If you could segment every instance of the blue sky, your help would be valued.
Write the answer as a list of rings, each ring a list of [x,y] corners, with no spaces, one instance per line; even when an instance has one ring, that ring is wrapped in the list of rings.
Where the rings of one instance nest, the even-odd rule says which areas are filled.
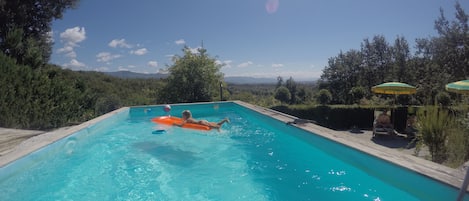
[[[227,76],[274,77],[280,76],[287,78],[292,77],[296,80],[311,80],[319,77],[330,58],[338,55],[340,51],[358,49],[365,38],[371,38],[376,35],[384,35],[391,45],[398,35],[405,37],[412,47],[416,38],[427,38],[438,35],[434,29],[434,21],[439,17],[439,9],[443,8],[446,17],[450,20],[454,19],[454,6],[456,1],[450,0],[170,0],[166,1],[158,0],[81,0],[77,8],[72,10],[67,10],[62,19],[53,22],[53,34],[54,44],[51,62],[73,70],[117,71],[126,70],[143,73],[154,73],[163,71],[172,64],[171,58],[175,55],[183,55],[182,49],[185,45],[193,49],[203,46],[208,50],[208,54],[224,65],[221,70]],[[461,6],[469,14],[469,1],[460,1]]]

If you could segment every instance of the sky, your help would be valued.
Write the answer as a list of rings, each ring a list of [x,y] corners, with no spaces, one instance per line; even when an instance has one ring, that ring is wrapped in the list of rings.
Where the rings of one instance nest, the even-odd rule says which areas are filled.
[[[416,38],[429,38],[437,35],[434,25],[440,14],[441,7],[447,20],[455,19],[455,0],[165,0],[81,0],[76,8],[66,11],[61,19],[52,22],[52,35],[54,43],[51,62],[68,69],[77,70],[110,72],[124,70],[142,73],[166,72],[167,68],[173,64],[172,60],[174,56],[183,56],[182,49],[186,46],[195,51],[203,46],[209,55],[222,65],[221,71],[226,76],[243,76],[269,78],[283,77],[301,81],[313,80],[319,78],[329,59],[338,55],[340,51],[359,50],[362,42],[377,35],[383,35],[391,46],[398,36],[404,37],[413,48]],[[459,1],[465,12],[469,14],[469,0]]]

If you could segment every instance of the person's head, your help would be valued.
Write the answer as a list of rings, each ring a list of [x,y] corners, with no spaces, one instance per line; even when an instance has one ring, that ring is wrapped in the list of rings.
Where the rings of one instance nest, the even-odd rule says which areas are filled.
[[[182,115],[183,119],[187,119],[192,117],[192,115],[190,111],[188,110],[184,110],[182,113]]]

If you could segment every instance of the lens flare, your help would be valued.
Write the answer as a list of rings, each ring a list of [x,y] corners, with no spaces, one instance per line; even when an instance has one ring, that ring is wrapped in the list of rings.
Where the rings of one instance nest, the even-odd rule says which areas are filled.
[[[279,0],[267,0],[266,4],[265,5],[266,11],[270,14],[277,12],[279,5]]]

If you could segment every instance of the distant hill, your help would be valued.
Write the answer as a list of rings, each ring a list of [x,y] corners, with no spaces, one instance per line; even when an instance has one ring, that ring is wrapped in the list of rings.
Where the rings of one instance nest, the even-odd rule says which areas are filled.
[[[131,78],[144,79],[152,79],[150,78],[156,79],[160,79],[167,78],[168,76],[168,74],[155,73],[151,74],[138,73],[129,71],[118,71],[114,72],[104,72],[102,73],[115,77],[122,78],[126,78],[133,79]]]
[[[102,72],[105,74],[115,77],[129,79],[152,79],[150,78],[157,79],[163,79],[168,77],[168,74],[156,73],[149,74],[139,73],[128,71],[117,71],[115,72]],[[273,84],[277,83],[277,78],[257,78],[253,77],[233,76],[228,76],[230,77],[225,77],[224,79],[226,83],[235,84]]]
[[[232,77],[225,77],[224,79],[226,83],[237,84],[268,84],[277,83],[277,79],[275,78],[260,78],[248,77],[234,76]]]

